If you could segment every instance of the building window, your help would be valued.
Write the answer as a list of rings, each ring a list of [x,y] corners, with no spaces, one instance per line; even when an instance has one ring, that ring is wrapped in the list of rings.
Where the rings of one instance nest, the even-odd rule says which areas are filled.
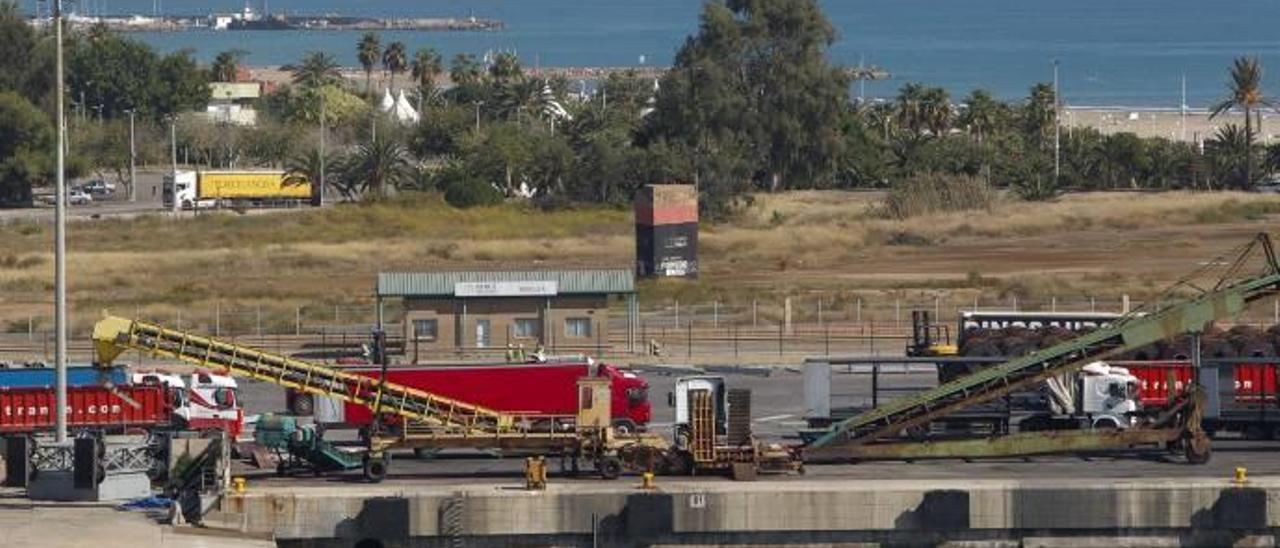
[[[414,319],[412,323],[414,338],[421,340],[436,340],[438,335],[438,324],[436,319]]]
[[[565,321],[565,336],[571,338],[587,338],[591,337],[591,318],[567,318]]]
[[[539,319],[518,318],[514,320],[513,335],[517,338],[537,338],[539,335]]]

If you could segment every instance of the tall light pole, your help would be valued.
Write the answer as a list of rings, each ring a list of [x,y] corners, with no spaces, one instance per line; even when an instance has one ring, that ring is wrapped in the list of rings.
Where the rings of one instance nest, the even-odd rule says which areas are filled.
[[[326,103],[324,91],[322,87],[320,97],[320,130],[319,153],[319,204],[322,208],[325,200],[326,172]]]
[[[55,431],[56,441],[60,443],[67,441],[67,349],[66,254],[66,212],[67,192],[65,178],[65,153],[64,80],[64,63],[62,41],[62,19],[61,0],[53,0],[53,23],[55,27],[56,55],[55,79],[57,151],[56,155],[55,270],[55,391]]]
[[[477,101],[474,103],[475,107],[475,130],[478,134],[480,130],[480,109],[484,102],[485,101]]]
[[[180,210],[180,203],[178,193],[177,168],[176,145],[176,114],[169,116],[171,135],[171,193],[172,201],[171,208],[174,215],[177,216]],[[193,208],[195,207],[194,198],[193,196]]]
[[[1059,97],[1059,62],[1056,58],[1053,62],[1053,86],[1055,137],[1054,138],[1054,179],[1056,183],[1059,179],[1060,175],[1060,143],[1061,139],[1060,107],[1061,103]]]
[[[129,130],[130,144],[129,152],[130,156],[129,173],[130,178],[129,189],[129,202],[136,202],[136,157],[135,134],[135,119],[136,109],[131,109],[127,111],[129,116]]]

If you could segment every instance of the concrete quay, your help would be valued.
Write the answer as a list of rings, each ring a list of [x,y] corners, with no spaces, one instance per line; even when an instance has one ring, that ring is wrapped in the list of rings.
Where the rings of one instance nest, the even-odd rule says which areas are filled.
[[[814,545],[919,546],[1274,546],[1280,529],[1280,477],[1254,478],[1240,485],[1225,479],[882,480],[807,479],[791,477],[742,484],[718,479],[659,478],[655,491],[638,490],[634,477],[616,482],[555,480],[546,491],[526,491],[516,484],[444,485],[426,483],[328,487],[251,487],[244,495],[228,495],[206,520],[207,526],[275,537],[280,546],[307,547],[495,546]]]

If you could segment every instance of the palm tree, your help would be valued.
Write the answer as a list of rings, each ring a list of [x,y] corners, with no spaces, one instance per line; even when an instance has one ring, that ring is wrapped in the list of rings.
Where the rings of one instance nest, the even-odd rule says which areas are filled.
[[[1246,188],[1254,183],[1253,170],[1253,144],[1254,134],[1252,122],[1252,114],[1254,110],[1264,107],[1275,108],[1274,102],[1264,96],[1261,88],[1262,70],[1257,57],[1247,56],[1235,59],[1231,72],[1231,80],[1228,86],[1229,92],[1228,97],[1213,107],[1209,118],[1212,119],[1234,108],[1243,109],[1245,121],[1243,136],[1245,140],[1244,187]]]
[[[341,76],[338,70],[339,65],[334,57],[324,52],[318,51],[312,51],[307,54],[299,64],[287,67],[292,73],[292,82],[307,89],[318,89],[324,86],[334,85],[341,81]]]
[[[1249,148],[1252,144],[1251,128],[1242,128],[1235,124],[1228,124],[1219,128],[1213,138],[1205,143],[1205,154],[1210,178],[1225,187],[1247,188],[1251,182],[1249,167],[1251,153]]]
[[[381,140],[362,143],[343,165],[341,183],[346,187],[341,191],[349,196],[358,193],[363,193],[375,198],[385,197],[389,188],[397,188],[413,182],[414,174],[407,150],[400,142],[394,139],[381,139]]]
[[[405,72],[408,67],[408,62],[406,48],[402,42],[397,41],[389,44],[382,57],[382,62],[384,69],[388,71],[390,75],[390,80],[388,85],[388,89],[394,91],[394,82],[396,74]]]
[[[1004,105],[997,100],[991,93],[985,90],[979,89],[971,92],[965,100],[965,108],[960,117],[959,121],[960,125],[965,126],[977,143],[981,144],[987,135],[991,134],[1003,123],[1004,113]]]
[[[926,88],[921,97],[922,116],[924,124],[934,136],[939,137],[943,136],[950,130],[953,113],[949,95],[943,88],[937,87]]]
[[[522,78],[523,74],[518,58],[514,53],[508,52],[502,52],[494,56],[493,62],[490,67],[489,71],[495,82],[500,85],[508,83]]]
[[[442,58],[433,48],[425,48],[416,50],[412,64],[412,75],[417,80],[419,91],[418,109],[421,113],[424,97],[435,95],[435,82],[438,76],[443,72]]]
[[[895,114],[899,127],[915,135],[919,135],[922,131],[924,119],[923,106],[922,102],[926,87],[919,83],[912,82],[902,85],[895,101]]]
[[[381,57],[381,49],[379,37],[376,33],[370,32],[366,32],[359,41],[357,47],[357,53],[358,59],[366,74],[366,78],[365,93],[366,97],[370,96],[371,90],[371,78],[373,70],[378,63]]]
[[[1056,112],[1055,113],[1056,97],[1051,84],[1042,82],[1034,85],[1030,90],[1028,101],[1024,108],[1023,117],[1024,128],[1028,137],[1041,149],[1047,148],[1054,127]]]
[[[247,52],[240,49],[234,49],[226,51],[220,52],[215,58],[211,66],[210,72],[214,81],[219,82],[232,82],[236,81],[240,61]]]

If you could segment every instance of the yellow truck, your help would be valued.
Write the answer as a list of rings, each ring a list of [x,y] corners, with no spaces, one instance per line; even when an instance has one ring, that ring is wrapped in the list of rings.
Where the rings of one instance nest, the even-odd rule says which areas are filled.
[[[174,196],[174,183],[176,179],[176,196],[181,207],[185,209],[204,208],[233,205],[293,205],[309,201],[312,197],[312,186],[309,180],[304,176],[282,171],[179,171],[165,176],[163,198],[166,207],[172,207]]]

